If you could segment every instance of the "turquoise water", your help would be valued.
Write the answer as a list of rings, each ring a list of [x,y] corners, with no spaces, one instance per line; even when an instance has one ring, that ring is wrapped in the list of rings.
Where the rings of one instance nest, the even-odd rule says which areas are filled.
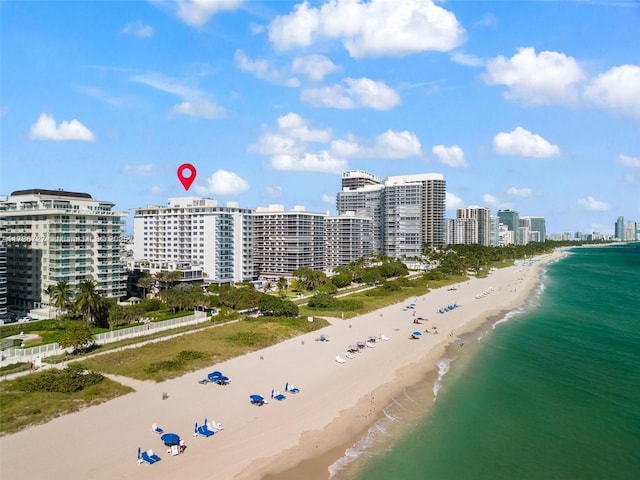
[[[465,349],[450,350],[440,365],[443,376],[435,405],[433,401],[433,380],[408,391],[387,409],[387,415],[349,455],[332,466],[333,478],[342,480],[433,479],[477,480],[516,479],[640,479],[640,244],[624,244],[601,248],[579,248],[560,261],[547,267],[540,287],[524,311],[508,315],[508,321],[502,321],[465,339]]]

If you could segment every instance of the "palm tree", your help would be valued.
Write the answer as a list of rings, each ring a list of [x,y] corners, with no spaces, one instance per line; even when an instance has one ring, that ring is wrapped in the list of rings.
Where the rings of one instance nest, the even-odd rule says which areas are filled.
[[[61,310],[67,308],[71,303],[73,292],[68,282],[64,281],[58,281],[52,290],[54,296],[52,297],[54,306]]]
[[[48,296],[49,312],[49,318],[52,318],[52,305],[55,292],[55,286],[52,284],[47,286],[47,288],[43,290],[43,293],[47,295]]]
[[[146,298],[147,289],[152,286],[155,282],[155,281],[151,275],[145,273],[138,279],[137,286],[143,289],[143,299],[147,299]]]
[[[87,323],[91,323],[101,304],[101,297],[97,289],[97,282],[93,280],[80,281],[78,288],[78,293],[75,302],[76,306],[83,316]]]
[[[277,283],[277,287],[279,294],[281,298],[284,298],[285,294],[286,293],[284,293],[287,287],[287,281],[285,277],[281,276],[278,280]]]

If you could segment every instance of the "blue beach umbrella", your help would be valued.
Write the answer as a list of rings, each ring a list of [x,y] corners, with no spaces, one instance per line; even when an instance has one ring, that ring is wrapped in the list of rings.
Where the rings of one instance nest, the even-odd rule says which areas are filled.
[[[412,335],[418,337],[416,336],[420,336],[423,334],[419,331],[414,331],[412,334]]]
[[[164,434],[160,437],[164,444],[168,446],[177,445],[179,444],[180,440],[180,436],[174,433],[167,433],[165,434]]]

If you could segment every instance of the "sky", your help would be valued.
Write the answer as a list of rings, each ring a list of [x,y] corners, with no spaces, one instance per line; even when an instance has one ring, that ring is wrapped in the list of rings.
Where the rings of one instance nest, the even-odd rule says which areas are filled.
[[[87,192],[96,199],[114,202],[116,210],[129,212],[129,233],[135,208],[167,204],[170,197],[201,196],[250,208],[275,204],[333,214],[344,170],[364,170],[380,177],[426,173],[442,173],[447,183],[447,218],[455,218],[455,209],[473,205],[516,210],[523,216],[545,216],[548,234],[569,231],[612,233],[617,217],[640,222],[640,1],[460,1],[394,0],[252,1],[243,0],[37,1],[0,1],[0,194],[35,188]],[[179,165],[191,163],[198,172],[188,192],[176,176]]]

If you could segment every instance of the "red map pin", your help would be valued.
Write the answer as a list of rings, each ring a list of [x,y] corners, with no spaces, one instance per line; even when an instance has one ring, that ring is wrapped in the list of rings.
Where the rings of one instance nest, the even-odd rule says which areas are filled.
[[[177,171],[177,175],[184,188],[188,191],[195,179],[197,174],[196,169],[192,164],[186,163],[179,166]]]

